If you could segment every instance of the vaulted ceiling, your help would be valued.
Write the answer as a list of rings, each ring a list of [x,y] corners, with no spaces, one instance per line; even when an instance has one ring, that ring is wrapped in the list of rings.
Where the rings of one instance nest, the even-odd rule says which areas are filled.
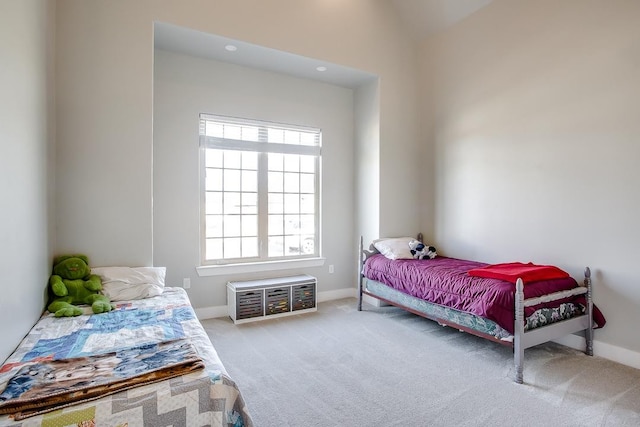
[[[416,39],[420,40],[432,34],[442,30],[460,21],[488,4],[493,0],[390,0]]]
[[[345,87],[356,87],[374,76],[368,73],[336,64],[328,64],[321,61],[244,42],[163,23],[157,22],[155,26],[155,47],[162,49],[262,69],[323,81]],[[490,3],[493,0],[387,0],[392,3],[416,40],[421,40],[458,22]],[[233,52],[228,51],[230,44]],[[324,70],[320,73],[319,66]]]

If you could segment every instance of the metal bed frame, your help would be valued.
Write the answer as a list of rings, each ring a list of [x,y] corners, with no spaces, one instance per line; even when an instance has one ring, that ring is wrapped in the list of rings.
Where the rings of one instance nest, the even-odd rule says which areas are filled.
[[[362,311],[362,305],[363,295],[367,295],[421,316],[437,322],[443,326],[448,326],[513,348],[514,356],[515,375],[514,382],[523,384],[524,350],[533,346],[562,337],[575,332],[584,331],[586,343],[585,353],[593,357],[593,309],[591,273],[589,267],[585,268],[583,286],[567,291],[563,291],[528,299],[524,299],[524,282],[519,278],[516,283],[515,298],[514,334],[512,342],[503,340],[483,332],[456,323],[448,319],[436,317],[380,296],[366,289],[364,283],[363,267],[366,260],[379,252],[371,244],[368,250],[364,248],[362,236],[360,237],[359,252],[359,287],[358,311]],[[525,317],[524,312],[525,307],[532,306],[545,302],[549,302],[570,296],[586,294],[586,309],[584,314],[525,331],[524,326]]]

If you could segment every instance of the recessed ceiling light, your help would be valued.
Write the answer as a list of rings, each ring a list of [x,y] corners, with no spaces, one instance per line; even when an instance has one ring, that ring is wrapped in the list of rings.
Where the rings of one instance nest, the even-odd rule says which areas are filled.
[[[317,69],[316,70],[320,72],[322,72],[327,71],[327,67],[325,66],[319,66],[315,68]]]
[[[234,45],[229,44],[225,46],[225,48],[227,51],[234,52],[237,50],[237,47]]]

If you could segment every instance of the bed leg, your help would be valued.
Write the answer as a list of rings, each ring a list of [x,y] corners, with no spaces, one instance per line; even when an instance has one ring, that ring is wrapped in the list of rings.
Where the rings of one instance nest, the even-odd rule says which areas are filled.
[[[585,335],[586,347],[585,353],[590,356],[593,356],[593,312],[592,289],[592,285],[590,268],[586,266],[584,273],[585,278],[584,280],[584,284],[587,288],[586,301],[586,314],[588,317],[588,327],[585,331]]]
[[[360,236],[359,248],[358,257],[358,274],[359,278],[358,287],[358,311],[362,311],[363,287],[363,277],[362,273],[363,267],[363,256],[364,258],[363,249],[363,236]]]
[[[524,333],[524,293],[523,289],[524,285],[522,279],[518,278],[516,283],[515,304],[514,345],[514,355],[515,377],[514,381],[519,384],[523,383],[524,348],[522,346],[522,341]]]

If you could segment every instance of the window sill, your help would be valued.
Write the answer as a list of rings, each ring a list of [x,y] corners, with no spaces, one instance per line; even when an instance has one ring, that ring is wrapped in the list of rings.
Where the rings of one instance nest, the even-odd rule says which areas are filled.
[[[324,266],[325,258],[319,258],[307,258],[294,260],[272,261],[241,264],[213,265],[195,267],[199,277],[226,275],[241,273],[294,269]]]

